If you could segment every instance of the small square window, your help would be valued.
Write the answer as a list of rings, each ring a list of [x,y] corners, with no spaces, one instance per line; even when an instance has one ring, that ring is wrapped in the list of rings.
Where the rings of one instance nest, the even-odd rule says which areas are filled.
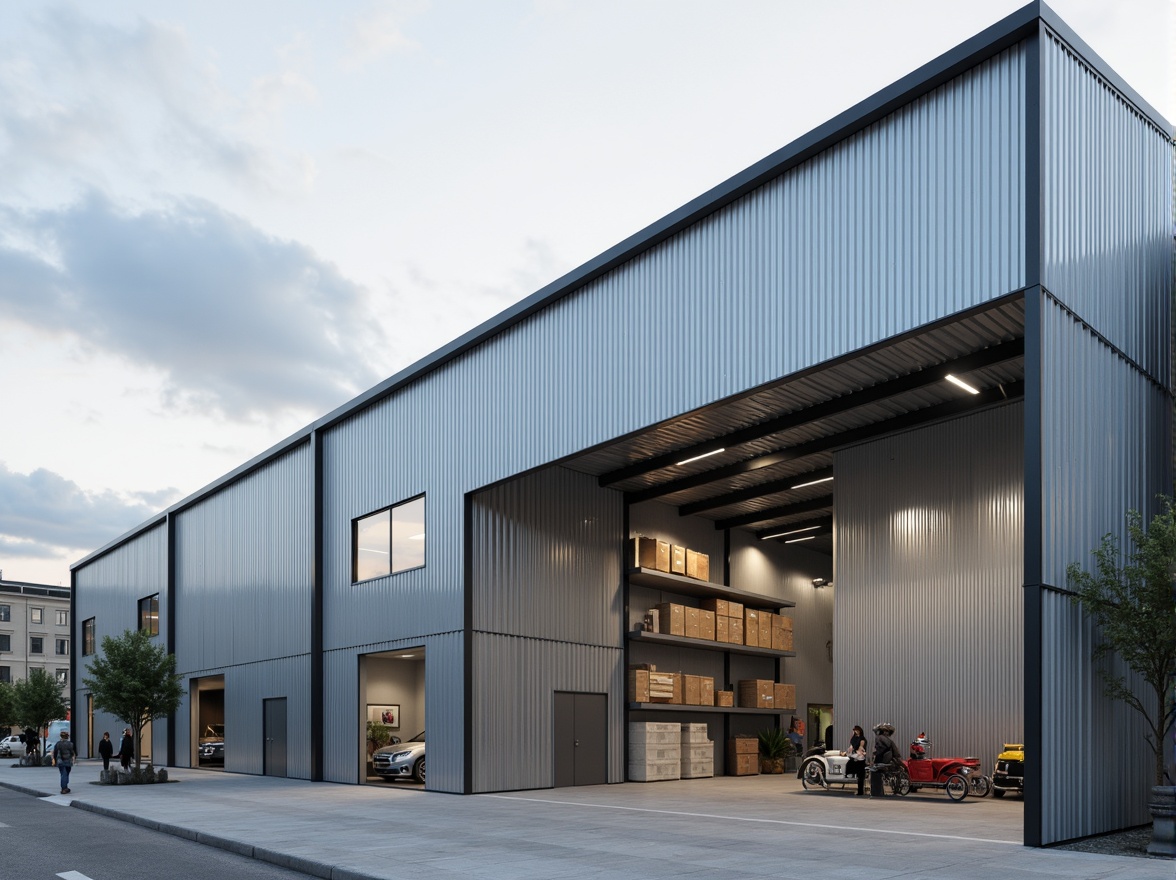
[[[358,582],[425,566],[425,496],[418,497],[353,521],[353,581]]]
[[[68,669],[56,669],[56,680],[58,685],[65,686],[68,682]]]
[[[30,607],[30,622],[33,624],[43,624],[43,608],[37,607]]]
[[[138,605],[139,629],[146,632],[153,637],[159,634],[159,594],[157,593],[139,600]]]
[[[91,617],[83,622],[83,655],[91,655],[95,653],[95,618]]]
[[[37,636],[30,636],[30,654],[43,654],[43,637]]]
[[[11,609],[9,605],[5,604],[0,604],[0,622],[9,622],[11,615]]]
[[[0,651],[9,652],[12,650],[11,645],[11,634],[0,634]]]
[[[69,612],[66,610],[56,610],[56,626],[69,626]]]
[[[63,656],[69,656],[69,640],[64,638],[57,638],[55,641],[55,654]]]

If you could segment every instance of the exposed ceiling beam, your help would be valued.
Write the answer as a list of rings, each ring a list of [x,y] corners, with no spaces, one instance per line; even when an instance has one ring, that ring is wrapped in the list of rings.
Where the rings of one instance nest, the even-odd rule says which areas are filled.
[[[741,527],[757,522],[761,522],[799,514],[826,510],[833,505],[833,495],[831,494],[812,499],[775,507],[716,521],[714,527],[718,530]]]
[[[681,461],[721,448],[729,448],[798,426],[804,423],[829,416],[940,382],[947,373],[962,374],[1017,358],[1024,355],[1024,339],[1017,339],[995,345],[974,353],[865,388],[782,416],[646,459],[601,475],[597,480],[602,488],[674,465]]]
[[[830,451],[839,447],[967,412],[987,405],[1021,397],[1023,393],[1023,382],[1019,381],[925,408],[861,427],[744,460],[625,494],[627,503],[639,503],[705,485],[820,452]]]
[[[688,516],[769,495],[792,490],[801,484],[824,480],[833,477],[833,467],[828,467],[791,476],[787,478],[757,485],[683,505],[679,509],[680,516]]]

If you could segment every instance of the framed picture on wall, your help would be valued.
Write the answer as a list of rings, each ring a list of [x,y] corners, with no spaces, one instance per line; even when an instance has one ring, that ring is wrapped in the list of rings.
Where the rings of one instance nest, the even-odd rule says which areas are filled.
[[[381,723],[397,731],[400,727],[400,704],[367,704],[367,718],[369,722]]]

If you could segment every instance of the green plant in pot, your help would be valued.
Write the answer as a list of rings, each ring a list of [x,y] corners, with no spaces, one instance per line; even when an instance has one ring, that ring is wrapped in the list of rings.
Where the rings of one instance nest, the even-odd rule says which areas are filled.
[[[793,746],[786,731],[779,728],[771,728],[758,733],[761,772],[769,774],[781,774],[785,772],[786,760],[793,755]]]
[[[368,762],[370,763],[373,755],[376,750],[390,744],[391,740],[391,729],[386,725],[379,722],[369,721],[367,724],[367,748]]]

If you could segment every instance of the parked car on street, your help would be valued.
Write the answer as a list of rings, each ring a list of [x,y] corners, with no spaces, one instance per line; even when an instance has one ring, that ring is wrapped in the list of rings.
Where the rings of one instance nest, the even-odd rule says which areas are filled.
[[[0,740],[0,757],[23,757],[26,753],[26,748],[23,734],[14,734]]]
[[[407,742],[394,744],[376,750],[373,756],[373,773],[386,779],[411,778],[421,783],[425,782],[426,767],[425,760],[425,732],[423,731]]]
[[[223,723],[207,725],[203,734],[199,740],[199,764],[224,765],[224,727]]]

